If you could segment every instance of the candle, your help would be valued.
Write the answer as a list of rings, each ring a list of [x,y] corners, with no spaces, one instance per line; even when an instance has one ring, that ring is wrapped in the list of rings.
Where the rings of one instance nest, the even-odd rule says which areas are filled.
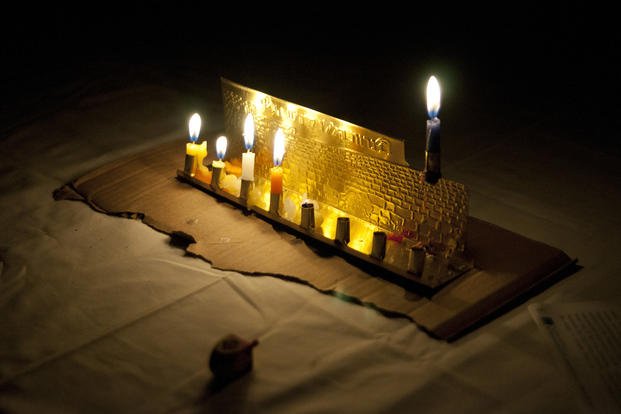
[[[203,160],[207,155],[206,141],[204,141],[200,144],[196,144],[197,140],[198,140],[201,127],[201,119],[198,113],[194,113],[189,122],[189,138],[191,142],[186,144],[186,161],[184,171],[192,176],[196,174],[197,169],[202,165]]]
[[[425,164],[425,180],[429,183],[436,183],[441,176],[440,161],[440,121],[437,116],[439,112],[440,106],[441,93],[439,84],[435,76],[431,76],[428,82],[426,94],[427,96],[427,108],[429,119],[426,125],[426,141]]]
[[[285,139],[284,134],[280,128],[279,128],[276,133],[274,140],[273,157],[274,167],[270,169],[270,180],[271,184],[270,189],[270,212],[278,214],[278,212],[280,201],[280,196],[283,190],[283,171],[281,166],[285,150]]]
[[[250,181],[254,181],[254,172],[255,154],[251,151],[253,147],[254,141],[254,135],[255,129],[254,122],[252,114],[248,114],[245,119],[244,126],[244,134],[243,132],[245,147],[247,152],[242,154],[242,180]]]
[[[282,175],[283,173],[281,165],[285,150],[284,141],[284,134],[280,128],[279,128],[276,133],[274,141],[273,158],[274,163],[274,167],[270,169],[271,188],[270,192],[273,194],[282,194]]]
[[[221,160],[224,158],[226,151],[228,142],[226,136],[219,136],[216,141],[216,154],[219,159],[212,162],[212,186],[219,188],[220,186],[221,173],[223,168],[225,167],[225,163]]]

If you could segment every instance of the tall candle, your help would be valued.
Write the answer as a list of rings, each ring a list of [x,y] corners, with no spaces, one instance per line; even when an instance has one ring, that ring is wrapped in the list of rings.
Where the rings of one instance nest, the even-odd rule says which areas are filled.
[[[254,181],[254,172],[255,154],[251,151],[253,147],[254,141],[254,136],[255,128],[253,119],[252,114],[248,114],[245,119],[244,126],[244,141],[247,152],[242,154],[242,180],[250,181]]]
[[[283,176],[283,172],[281,164],[284,156],[285,148],[285,139],[284,134],[280,128],[279,128],[276,133],[274,140],[274,144],[273,155],[274,166],[270,170],[270,175],[271,185],[270,190],[271,194],[282,194],[283,185],[282,184]]]
[[[441,176],[440,159],[440,128],[441,122],[437,116],[440,108],[441,92],[439,84],[435,76],[431,76],[428,82],[426,94],[427,96],[427,108],[429,119],[426,124],[426,141],[425,164],[425,180],[430,183],[436,183]]]

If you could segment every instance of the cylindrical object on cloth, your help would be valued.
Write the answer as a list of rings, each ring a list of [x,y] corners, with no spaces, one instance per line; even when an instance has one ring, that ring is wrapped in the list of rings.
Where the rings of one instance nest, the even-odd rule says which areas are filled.
[[[253,366],[252,349],[258,344],[258,340],[247,341],[233,334],[230,334],[223,338],[216,344],[211,353],[209,361],[209,367],[217,380],[224,381],[230,381],[237,378],[251,370]]]

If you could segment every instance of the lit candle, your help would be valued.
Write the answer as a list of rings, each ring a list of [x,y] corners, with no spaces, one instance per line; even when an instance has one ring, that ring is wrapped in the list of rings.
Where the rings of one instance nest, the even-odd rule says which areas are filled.
[[[274,166],[270,170],[270,180],[271,184],[270,191],[271,196],[270,201],[270,212],[274,213],[278,213],[280,198],[283,190],[283,186],[282,182],[283,178],[283,171],[281,166],[285,150],[285,139],[284,134],[280,128],[276,132],[274,140],[273,157]]]
[[[426,125],[426,141],[425,164],[425,180],[429,183],[436,183],[441,176],[440,159],[440,121],[437,116],[439,112],[440,106],[441,93],[439,83],[435,77],[431,76],[428,82],[426,92],[427,104],[427,108],[429,119]]]
[[[221,160],[224,158],[226,151],[228,142],[226,136],[219,136],[216,141],[216,154],[219,159],[212,162],[212,180],[211,185],[217,188],[220,188],[221,173],[226,164]]]
[[[254,141],[254,137],[255,129],[254,122],[252,114],[248,114],[245,119],[244,126],[244,134],[243,132],[245,147],[247,152],[242,154],[242,179],[248,181],[254,181],[254,172],[255,154],[251,151],[253,147]]]
[[[196,113],[190,118],[189,125],[189,138],[191,142],[186,144],[186,159],[184,171],[192,176],[194,176],[197,170],[202,164],[203,160],[207,155],[206,141],[204,141],[200,144],[196,144],[197,140],[198,140],[201,127],[201,117]]]

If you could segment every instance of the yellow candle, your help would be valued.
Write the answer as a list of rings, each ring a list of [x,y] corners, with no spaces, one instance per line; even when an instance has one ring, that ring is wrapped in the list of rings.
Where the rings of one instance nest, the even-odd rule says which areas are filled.
[[[205,140],[200,144],[190,143],[186,143],[186,154],[194,156],[194,162],[192,170],[191,175],[194,175],[199,167],[203,165],[203,161],[207,154],[207,144]]]

